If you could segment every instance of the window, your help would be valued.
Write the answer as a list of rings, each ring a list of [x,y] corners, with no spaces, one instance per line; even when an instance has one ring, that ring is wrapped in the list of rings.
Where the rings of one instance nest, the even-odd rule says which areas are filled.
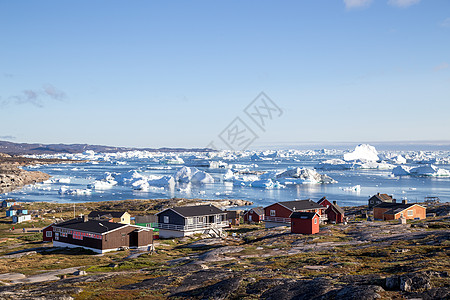
[[[187,218],[187,223],[188,225],[192,225],[194,222],[193,223],[193,218]]]
[[[59,232],[55,233],[55,238],[54,236],[55,240],[59,240],[59,233],[57,233]]]
[[[274,210],[270,210],[270,216],[276,216],[276,211]]]
[[[408,216],[413,216],[414,214],[413,210],[408,210],[407,213]]]
[[[46,233],[46,237],[52,237],[52,231],[47,231]]]
[[[163,220],[165,224],[166,223],[169,223],[169,216],[164,216]]]
[[[314,218],[314,224],[317,224],[317,218]]]

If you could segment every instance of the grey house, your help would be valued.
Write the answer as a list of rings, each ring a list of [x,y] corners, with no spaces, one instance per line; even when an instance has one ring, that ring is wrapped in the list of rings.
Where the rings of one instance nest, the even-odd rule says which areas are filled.
[[[222,236],[223,234],[222,229],[228,226],[227,213],[212,205],[200,205],[198,206],[189,206],[169,208],[158,213],[156,215],[158,219],[157,228],[159,228],[159,234],[160,238],[168,238],[188,236],[199,233],[210,234],[217,236]]]

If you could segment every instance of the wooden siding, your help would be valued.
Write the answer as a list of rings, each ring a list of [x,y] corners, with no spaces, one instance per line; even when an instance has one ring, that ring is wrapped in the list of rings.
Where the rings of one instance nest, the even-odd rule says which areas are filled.
[[[292,233],[305,234],[314,234],[319,232],[319,223],[320,223],[318,214],[317,216],[316,214],[312,219],[292,218],[291,219],[291,231]]]

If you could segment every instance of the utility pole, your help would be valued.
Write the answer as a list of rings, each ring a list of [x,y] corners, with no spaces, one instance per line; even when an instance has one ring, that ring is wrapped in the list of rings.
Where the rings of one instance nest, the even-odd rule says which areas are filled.
[[[74,207],[73,216],[75,219],[75,204],[74,202]]]

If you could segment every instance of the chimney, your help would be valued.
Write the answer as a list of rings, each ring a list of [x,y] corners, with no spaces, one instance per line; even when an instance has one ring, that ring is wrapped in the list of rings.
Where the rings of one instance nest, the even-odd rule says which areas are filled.
[[[407,204],[407,199],[403,199],[402,202],[402,204]]]
[[[392,203],[396,203],[396,199],[392,199]]]
[[[337,205],[337,201],[334,200],[333,203],[335,205]]]
[[[380,194],[378,191],[377,195],[379,196]]]

